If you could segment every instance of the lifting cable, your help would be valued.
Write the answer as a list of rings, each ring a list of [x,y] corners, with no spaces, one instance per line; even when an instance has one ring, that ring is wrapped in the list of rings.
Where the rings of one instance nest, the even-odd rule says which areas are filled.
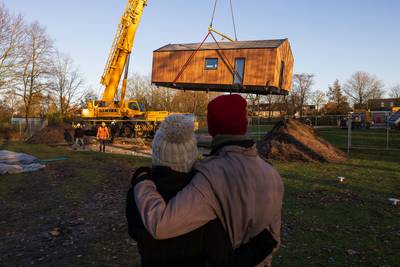
[[[213,11],[210,23],[210,27],[214,26],[213,25],[213,23],[215,15],[217,5],[218,1],[219,0],[215,0]]]
[[[220,51],[217,50],[217,52],[221,57],[223,61],[228,68],[232,75],[237,76],[241,81],[241,85],[243,88],[243,77],[237,72],[224,53],[220,45],[215,37],[211,31],[210,29],[209,31],[203,40],[199,45],[195,51],[193,51],[179,72],[175,78],[172,83],[175,85],[192,60],[194,56],[202,47],[210,35],[214,41],[219,49]],[[228,0],[230,1],[230,6],[233,25],[235,36],[235,41],[237,41],[237,33],[235,20],[232,0]],[[210,23],[210,28],[212,28],[213,23],[215,16],[218,0],[215,0],[214,5],[213,11]]]
[[[235,18],[234,13],[233,3],[232,0],[229,0],[230,6],[231,16],[233,28],[234,29],[235,41],[237,41],[238,40],[237,35],[237,30]],[[218,2],[218,0],[215,0],[213,10],[211,19],[210,23],[210,27],[212,28],[214,19],[215,17],[216,10]]]
[[[234,30],[235,40],[236,41],[238,40],[237,36],[237,32],[235,19],[233,5],[232,0],[230,0],[231,15],[232,17],[233,26]]]

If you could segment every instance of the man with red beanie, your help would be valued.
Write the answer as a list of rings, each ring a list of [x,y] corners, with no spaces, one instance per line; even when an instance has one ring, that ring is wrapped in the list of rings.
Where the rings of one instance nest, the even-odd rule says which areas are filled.
[[[166,204],[152,181],[146,179],[135,186],[135,200],[144,224],[149,233],[156,239],[167,239],[188,233],[204,225],[212,219],[219,218],[229,236],[234,249],[245,243],[267,227],[278,244],[280,241],[281,214],[283,195],[283,185],[281,177],[273,167],[259,157],[253,141],[245,136],[247,129],[247,102],[239,95],[221,95],[209,103],[207,116],[209,133],[213,137],[211,155],[195,165],[196,174],[191,182]],[[260,267],[268,265],[267,258]]]

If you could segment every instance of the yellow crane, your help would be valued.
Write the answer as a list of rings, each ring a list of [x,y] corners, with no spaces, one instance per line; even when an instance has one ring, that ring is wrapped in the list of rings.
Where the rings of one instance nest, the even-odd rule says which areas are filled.
[[[147,132],[154,132],[158,124],[170,114],[166,111],[145,111],[144,105],[136,100],[125,100],[125,95],[126,91],[130,57],[132,50],[137,29],[141,19],[144,9],[147,4],[147,0],[128,0],[128,3],[120,21],[106,65],[104,72],[101,78],[101,84],[105,86],[102,97],[99,101],[88,101],[87,108],[82,110],[81,117],[92,130],[96,129],[97,125],[103,121],[110,122],[117,128],[117,132],[129,137],[133,135],[142,135]],[[116,101],[119,85],[124,74],[118,102]]]
[[[147,4],[148,0],[128,0],[126,8],[121,18],[103,74],[101,78],[101,84],[105,87],[100,101],[89,101],[86,108],[81,111],[81,117],[85,122],[86,129],[90,127],[90,130],[95,131],[101,122],[108,122],[113,126],[115,134],[129,137],[133,135],[137,136],[141,136],[146,133],[154,133],[159,123],[163,121],[170,113],[166,111],[146,111],[144,105],[136,100],[125,100],[130,57],[132,50],[136,33],[144,10]],[[212,27],[212,22],[215,14],[216,0],[214,7],[213,17],[210,25],[208,29],[209,34],[215,33],[219,35],[223,38],[231,41],[235,41]],[[123,79],[119,97],[117,95],[122,76]],[[194,114],[186,114],[192,116]]]

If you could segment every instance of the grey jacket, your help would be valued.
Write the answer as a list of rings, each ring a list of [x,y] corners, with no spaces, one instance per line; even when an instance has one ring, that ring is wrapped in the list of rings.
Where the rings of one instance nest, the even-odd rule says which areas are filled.
[[[148,180],[139,183],[135,188],[135,200],[145,226],[151,235],[157,239],[166,239],[187,233],[218,217],[221,221],[229,235],[234,248],[239,247],[267,227],[276,240],[280,242],[281,213],[283,194],[283,184],[280,176],[274,168],[259,157],[255,147],[246,148],[232,145],[223,147],[213,156],[207,158],[196,165],[197,174],[188,185],[166,204],[158,192],[153,182]]]

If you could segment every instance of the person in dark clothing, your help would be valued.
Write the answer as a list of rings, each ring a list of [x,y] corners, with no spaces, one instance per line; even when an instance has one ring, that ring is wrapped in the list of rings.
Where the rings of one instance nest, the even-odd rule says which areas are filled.
[[[201,227],[177,237],[163,240],[157,240],[152,237],[145,227],[136,204],[134,185],[145,179],[150,179],[154,181],[159,192],[167,203],[172,198],[189,183],[194,175],[192,168],[197,158],[197,150],[193,121],[182,115],[171,115],[161,125],[153,141],[153,168],[141,168],[136,171],[132,179],[132,188],[128,191],[127,198],[126,215],[128,223],[128,231],[130,236],[137,241],[142,267],[170,267],[191,266],[195,267],[214,266],[255,266],[271,253],[278,243],[266,229],[235,250],[233,250],[231,241],[220,220],[216,219],[210,221]]]
[[[111,143],[113,143],[115,138],[117,135],[118,129],[118,125],[117,125],[115,120],[114,119],[111,123],[110,131],[111,137]]]
[[[73,139],[71,135],[67,129],[64,129],[64,135],[63,133],[64,137],[64,141],[68,144],[72,144],[73,143]]]
[[[84,149],[85,148],[84,139],[84,130],[82,128],[80,123],[78,123],[75,129],[74,134],[75,144],[78,145]]]
[[[269,232],[265,230],[245,244],[233,251],[232,245],[219,219],[212,220],[202,227],[182,236],[164,240],[156,240],[150,235],[144,226],[135,202],[133,189],[134,185],[144,179],[152,179],[155,183],[160,193],[166,201],[174,197],[176,193],[185,187],[190,181],[194,173],[183,173],[177,172],[167,167],[155,166],[151,169],[147,168],[141,168],[136,171],[132,179],[132,188],[128,191],[127,198],[126,216],[128,223],[128,233],[137,242],[139,252],[141,256],[141,267],[177,267],[190,266],[194,267],[215,266],[221,267],[228,266],[255,266],[268,256],[277,245],[277,243]]]

